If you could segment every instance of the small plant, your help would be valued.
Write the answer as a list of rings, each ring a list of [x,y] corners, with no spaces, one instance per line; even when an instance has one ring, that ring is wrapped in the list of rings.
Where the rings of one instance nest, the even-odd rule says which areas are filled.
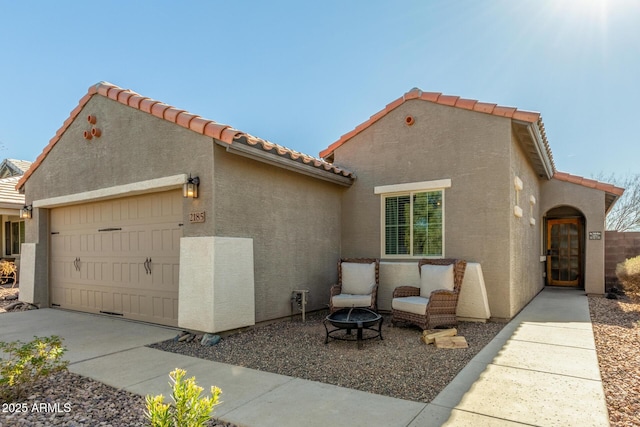
[[[184,379],[187,371],[177,368],[169,374],[172,393],[173,405],[164,403],[164,395],[155,396],[147,395],[145,415],[150,422],[152,427],[202,427],[211,418],[211,414],[215,406],[219,404],[219,397],[222,391],[217,387],[211,386],[211,397],[199,397],[204,389],[197,385],[194,377]]]
[[[640,255],[626,260],[616,266],[616,274],[623,287],[626,292],[640,295]]]
[[[62,339],[56,335],[49,337],[37,337],[27,344],[17,341],[8,343],[0,341],[0,353],[4,353],[0,362],[0,398],[8,401],[22,397],[27,388],[40,379],[60,371],[66,370],[69,361],[63,361],[62,357],[66,350],[62,345]]]

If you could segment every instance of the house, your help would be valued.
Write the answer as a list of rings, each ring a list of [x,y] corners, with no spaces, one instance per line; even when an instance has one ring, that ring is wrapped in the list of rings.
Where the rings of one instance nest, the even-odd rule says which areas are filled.
[[[492,317],[511,318],[546,284],[583,287],[588,293],[604,293],[603,231],[605,213],[623,192],[614,186],[556,172],[539,114],[469,100],[412,90],[328,147],[318,159],[102,81],[91,87],[17,186],[33,209],[22,248],[21,298],[28,302],[128,318],[210,332],[229,330],[290,315],[292,290],[309,289],[311,310],[326,307],[329,287],[336,279],[335,262],[342,257],[380,257],[389,270],[423,257],[459,257],[482,264]],[[384,309],[394,278],[388,274],[381,297]]]
[[[590,294],[604,294],[604,238],[605,216],[624,189],[557,171],[540,114],[482,102],[413,89],[394,101],[320,153],[321,157],[335,165],[355,171],[358,180],[344,193],[342,207],[342,256],[378,256],[385,260],[416,258],[427,256],[461,258],[481,264],[492,317],[511,319],[546,285],[580,287]]]
[[[7,259],[19,263],[21,245],[24,241],[25,237],[25,220],[20,215],[20,211],[24,206],[24,195],[19,193],[15,188],[21,176],[27,171],[31,164],[29,161],[10,159],[5,159],[0,164],[0,223],[2,223],[2,238],[0,259]]]

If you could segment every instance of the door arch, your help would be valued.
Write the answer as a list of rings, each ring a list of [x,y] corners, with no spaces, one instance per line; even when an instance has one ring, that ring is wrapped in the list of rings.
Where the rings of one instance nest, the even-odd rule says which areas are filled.
[[[548,211],[546,215],[545,237],[546,253],[546,285],[555,286],[584,287],[585,233],[585,217],[579,210],[569,206],[560,206]]]

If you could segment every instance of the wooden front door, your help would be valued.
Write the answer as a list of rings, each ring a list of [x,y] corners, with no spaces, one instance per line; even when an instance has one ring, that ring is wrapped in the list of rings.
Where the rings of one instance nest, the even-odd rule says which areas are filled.
[[[564,219],[555,219],[547,221],[547,284],[559,286],[576,286],[580,285],[582,274],[582,241],[583,237],[582,222],[580,218],[568,218]]]

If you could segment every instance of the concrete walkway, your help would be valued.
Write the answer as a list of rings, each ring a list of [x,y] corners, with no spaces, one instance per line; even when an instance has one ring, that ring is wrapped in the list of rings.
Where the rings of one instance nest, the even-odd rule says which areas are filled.
[[[364,426],[406,427],[457,426],[609,426],[608,418],[598,366],[587,300],[582,291],[546,288],[484,348],[430,404],[402,400],[290,377],[149,349],[143,345],[175,337],[174,329],[67,311],[50,309],[0,315],[0,341],[29,340],[36,334],[40,336],[56,334],[64,338],[71,371],[138,394],[169,394],[168,373],[176,367],[185,368],[202,386],[216,385],[223,389],[223,402],[216,410],[216,417],[244,426]]]

